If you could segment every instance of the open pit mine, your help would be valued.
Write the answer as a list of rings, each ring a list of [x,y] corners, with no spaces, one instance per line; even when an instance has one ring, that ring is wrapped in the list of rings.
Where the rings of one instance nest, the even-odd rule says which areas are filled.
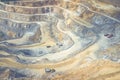
[[[0,0],[0,80],[120,80],[120,0]]]

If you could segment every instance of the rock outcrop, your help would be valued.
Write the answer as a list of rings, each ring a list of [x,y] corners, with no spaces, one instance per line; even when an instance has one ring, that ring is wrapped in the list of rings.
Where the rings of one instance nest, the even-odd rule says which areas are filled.
[[[119,0],[1,0],[0,3],[0,80],[119,80],[120,78],[120,49],[119,51],[120,45],[120,9]]]

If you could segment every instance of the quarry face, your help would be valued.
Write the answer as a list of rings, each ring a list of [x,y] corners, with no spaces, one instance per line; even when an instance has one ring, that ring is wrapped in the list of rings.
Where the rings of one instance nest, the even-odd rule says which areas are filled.
[[[0,0],[0,80],[120,80],[120,0]]]

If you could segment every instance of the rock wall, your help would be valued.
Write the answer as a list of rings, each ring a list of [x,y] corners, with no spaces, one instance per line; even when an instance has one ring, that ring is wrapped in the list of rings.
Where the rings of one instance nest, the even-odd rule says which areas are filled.
[[[119,80],[120,78],[120,49],[119,51],[120,45],[120,15],[119,0],[61,0],[4,0],[6,1],[1,0],[0,3],[0,80]]]

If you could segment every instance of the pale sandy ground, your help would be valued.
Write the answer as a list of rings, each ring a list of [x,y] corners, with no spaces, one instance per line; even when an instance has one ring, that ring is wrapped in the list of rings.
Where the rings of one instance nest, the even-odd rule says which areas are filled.
[[[66,26],[62,24],[64,22],[59,20],[58,24],[57,25],[58,30],[65,34],[69,35],[74,42],[75,42],[73,46],[67,50],[59,52],[59,53],[44,55],[46,56],[41,57],[38,59],[36,60],[40,60],[44,58],[47,58],[52,61],[59,61],[55,63],[53,62],[48,63],[26,64],[21,64],[15,61],[14,57],[12,58],[0,58],[0,66],[10,67],[22,69],[27,68],[32,69],[39,73],[44,75],[45,74],[44,69],[47,67],[56,69],[57,72],[62,72],[65,74],[63,75],[55,75],[52,80],[120,80],[120,64],[115,62],[109,61],[111,60],[106,60],[98,59],[96,58],[94,52],[99,49],[102,44],[107,44],[105,38],[102,37],[98,42],[88,47],[88,48],[74,56],[73,57],[67,58],[68,56],[69,54],[73,54],[74,52],[79,50],[81,48],[80,44],[81,44],[80,38],[76,36],[72,33],[69,31],[65,31],[61,30],[60,26]],[[26,47],[40,47],[46,45],[50,45],[48,44],[54,45],[55,43],[51,40],[49,41],[48,41],[41,43],[28,46]],[[22,43],[23,42],[29,37],[29,34],[27,34],[22,38],[17,40],[13,40],[7,41],[13,43],[11,42],[17,43],[17,41]],[[89,25],[92,27],[94,27],[91,24],[86,24],[87,22],[82,21],[82,23],[77,22],[80,24],[84,24],[88,26]],[[0,54],[8,55],[8,53],[4,52],[0,52]],[[74,20],[75,20],[75,17],[71,18]],[[24,58],[28,59],[26,57],[22,57],[20,58]],[[109,8],[105,7],[103,8],[107,9]],[[118,22],[119,22],[118,20],[114,19],[115,20]],[[96,2],[92,2],[94,3],[96,4]],[[108,17],[112,19],[114,18]],[[113,9],[112,5],[111,8]],[[100,7],[100,8],[104,9],[101,7]],[[64,60],[66,58],[68,59]],[[27,46],[22,46],[25,47]],[[37,58],[32,58],[35,59]],[[96,6],[98,5],[94,5]],[[91,9],[90,11],[92,11]],[[104,16],[106,16],[105,14]],[[31,32],[30,34],[32,34]],[[41,78],[40,80],[42,80]],[[89,8],[88,9],[89,11]],[[63,61],[60,61],[61,60]]]
[[[11,59],[7,58],[9,59],[0,59],[0,65],[2,66],[6,66],[18,68],[26,68],[35,69],[39,70],[39,72],[44,74],[44,69],[47,67],[51,68],[55,68],[58,72],[61,71],[65,72],[65,75],[56,75],[54,79],[53,80],[61,79],[66,80],[74,80],[72,79],[77,80],[119,80],[120,76],[119,77],[120,73],[120,64],[118,63],[112,62],[108,60],[99,60],[95,58],[93,53],[97,50],[99,46],[96,44],[93,45],[89,47],[89,48],[75,56],[64,61],[59,62],[55,63],[38,64],[36,64],[24,65],[16,62]]]

